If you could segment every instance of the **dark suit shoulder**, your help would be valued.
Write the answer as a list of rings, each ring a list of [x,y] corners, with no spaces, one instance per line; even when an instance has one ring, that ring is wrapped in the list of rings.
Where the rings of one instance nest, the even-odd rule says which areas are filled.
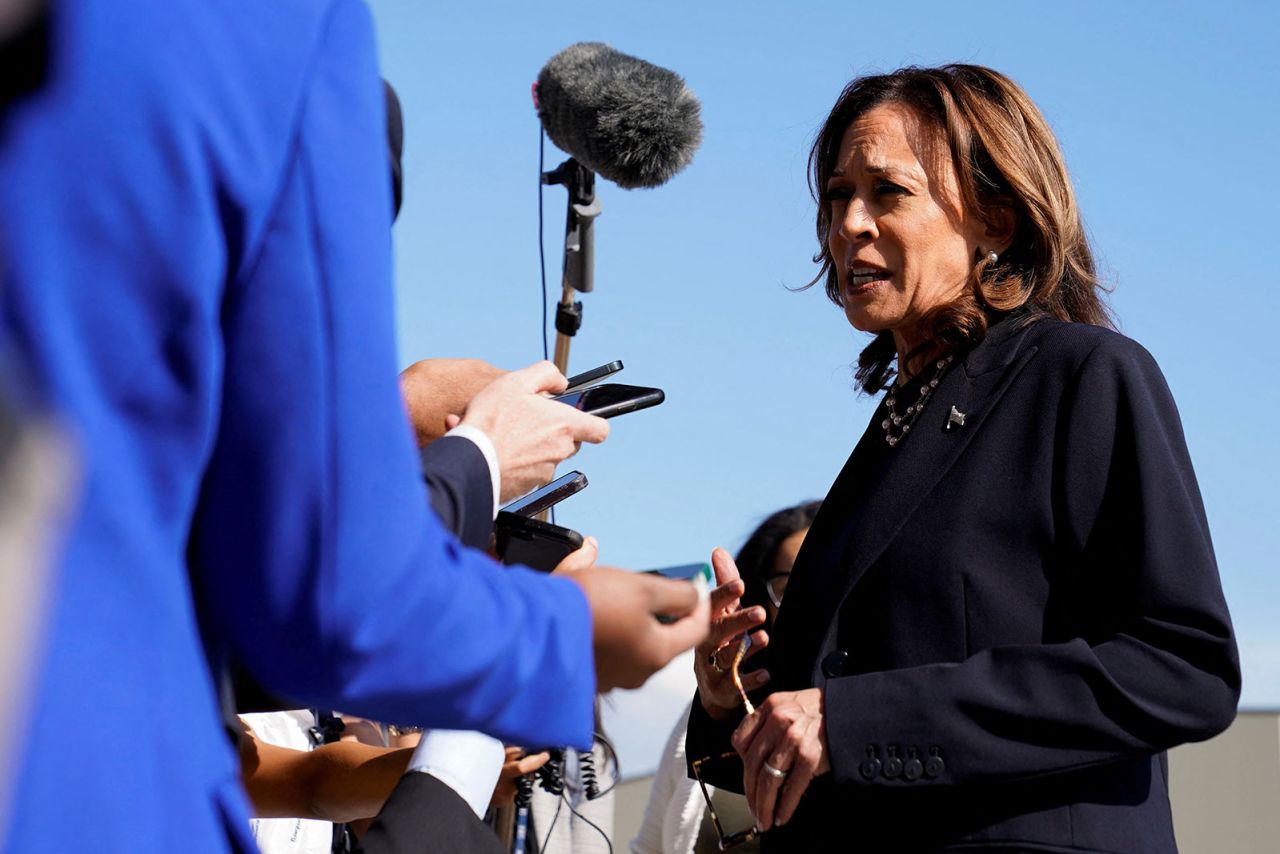
[[[1033,322],[1026,330],[1025,346],[1037,347],[1037,357],[1046,365],[1054,365],[1074,375],[1084,370],[1111,372],[1118,375],[1160,376],[1160,371],[1153,357],[1141,344],[1112,329],[1083,323],[1068,322],[1052,319],[1042,319]]]

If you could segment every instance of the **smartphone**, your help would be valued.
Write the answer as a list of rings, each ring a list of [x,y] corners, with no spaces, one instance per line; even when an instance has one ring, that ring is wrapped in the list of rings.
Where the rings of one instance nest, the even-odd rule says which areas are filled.
[[[652,574],[676,580],[686,580],[694,585],[700,599],[708,598],[712,585],[713,574],[711,566],[706,563],[692,563],[650,570],[646,570],[647,574]],[[655,615],[659,622],[666,623],[674,622],[674,618],[666,615]]]
[[[658,405],[664,401],[665,395],[661,389],[620,384],[604,384],[580,390],[559,394],[554,399],[593,415],[608,418]]]
[[[503,563],[508,565],[521,564],[543,572],[551,572],[563,559],[584,545],[582,535],[573,530],[513,513],[499,512],[495,524],[495,540],[496,552]]]
[[[565,393],[582,389],[595,384],[613,374],[621,371],[624,367],[622,361],[616,360],[568,378]]]
[[[534,517],[568,497],[580,491],[588,485],[588,480],[581,471],[573,471],[554,480],[550,483],[506,505],[502,511],[528,517]]]

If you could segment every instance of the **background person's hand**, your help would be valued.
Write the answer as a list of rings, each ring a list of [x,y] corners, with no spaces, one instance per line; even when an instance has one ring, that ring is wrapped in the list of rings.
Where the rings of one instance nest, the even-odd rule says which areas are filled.
[[[522,747],[507,746],[505,750],[505,760],[490,803],[490,809],[514,803],[517,792],[516,781],[521,777],[536,771],[549,761],[551,755],[547,752],[526,755]]]
[[[695,648],[694,670],[699,690],[699,698],[708,715],[717,720],[727,719],[743,704],[729,672],[739,636],[766,621],[765,609],[759,605],[741,610],[739,601],[745,589],[733,558],[723,549],[717,548],[711,553],[716,585],[710,596],[711,621],[709,632],[705,640]],[[749,691],[754,690],[769,682],[769,673],[763,669],[742,675],[743,687]],[[751,633],[752,642],[747,657],[755,654],[768,645],[768,633],[760,629]]]
[[[506,372],[482,360],[476,359],[439,359],[419,360],[400,373],[401,392],[419,447],[423,447],[442,436],[449,429],[448,416],[460,417],[476,394]]]
[[[604,441],[610,431],[607,421],[546,397],[564,390],[567,380],[551,363],[544,361],[504,375],[488,385],[470,401],[462,418],[448,417],[445,423],[451,428],[458,423],[473,425],[487,435],[495,447],[501,471],[501,502],[506,502],[550,481],[558,464],[575,453],[582,442],[599,443]]]
[[[744,760],[744,791],[761,832],[789,821],[813,778],[831,770],[825,727],[823,689],[812,688],[794,692],[777,692],[768,697],[756,712],[744,719],[732,737],[732,743]],[[768,773],[764,766],[766,762],[776,770],[786,772],[783,777]]]
[[[604,567],[590,567],[567,575],[584,590],[592,611],[594,649],[598,691],[602,692],[617,688],[637,688],[678,654],[692,647],[704,638],[708,630],[708,603],[689,582]],[[674,618],[674,622],[660,624],[655,614]]]

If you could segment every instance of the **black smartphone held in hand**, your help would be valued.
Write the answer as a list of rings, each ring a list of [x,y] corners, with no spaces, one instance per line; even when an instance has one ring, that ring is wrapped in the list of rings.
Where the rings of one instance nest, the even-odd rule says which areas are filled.
[[[568,378],[566,387],[562,394],[582,389],[595,384],[612,375],[623,370],[623,364],[621,360],[616,360]]]
[[[582,547],[584,541],[582,535],[570,529],[517,514],[503,511],[499,513],[495,522],[495,538],[496,552],[505,565],[521,564],[543,572],[552,572],[565,557]]]
[[[660,576],[671,579],[688,581],[694,585],[700,600],[709,596],[712,584],[713,574],[711,566],[706,563],[694,563],[649,570],[645,573]],[[666,623],[674,622],[675,618],[665,615],[655,615],[659,622]]]
[[[604,418],[608,418],[658,405],[664,401],[665,395],[661,389],[620,384],[604,384],[576,391],[563,393],[554,397],[554,399],[590,414]]]
[[[580,491],[588,485],[587,477],[580,471],[573,471],[554,480],[550,483],[506,505],[502,511],[528,517],[534,517],[568,497]]]

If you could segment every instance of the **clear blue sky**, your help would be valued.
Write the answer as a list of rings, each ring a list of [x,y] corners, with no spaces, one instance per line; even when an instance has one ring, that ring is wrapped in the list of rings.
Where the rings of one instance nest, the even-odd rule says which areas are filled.
[[[815,130],[845,81],[860,73],[951,61],[986,63],[1019,80],[1047,115],[1065,151],[1123,331],[1154,352],[1180,405],[1246,664],[1245,706],[1280,706],[1280,457],[1274,436],[1280,429],[1280,278],[1275,267],[1280,200],[1275,154],[1280,133],[1280,18],[1271,3],[849,3],[845,2],[427,3],[420,0],[373,0],[385,76],[399,89],[406,116],[406,203],[396,231],[399,352],[404,363],[430,356],[475,356],[512,368],[541,358],[537,228],[538,125],[528,88],[545,61],[571,42],[597,40],[681,73],[702,102],[706,137],[689,169],[656,191],[624,191],[602,181],[595,293],[585,296],[585,325],[573,348],[571,371],[620,357],[628,366],[620,381],[662,386],[669,397],[662,407],[616,420],[610,441],[573,459],[592,485],[562,506],[559,521],[600,538],[603,562],[639,569],[703,559],[717,543],[734,549],[764,513],[824,493],[865,426],[874,402],[852,392],[850,366],[864,342],[818,291],[788,292],[814,275],[813,207],[805,183],[806,154]],[[644,695],[616,701],[628,774],[651,768],[646,730],[662,730],[678,715],[683,672]],[[565,192],[545,190],[548,275],[557,296]],[[643,705],[650,723],[642,728],[626,711]],[[548,145],[549,168],[563,156]]]

